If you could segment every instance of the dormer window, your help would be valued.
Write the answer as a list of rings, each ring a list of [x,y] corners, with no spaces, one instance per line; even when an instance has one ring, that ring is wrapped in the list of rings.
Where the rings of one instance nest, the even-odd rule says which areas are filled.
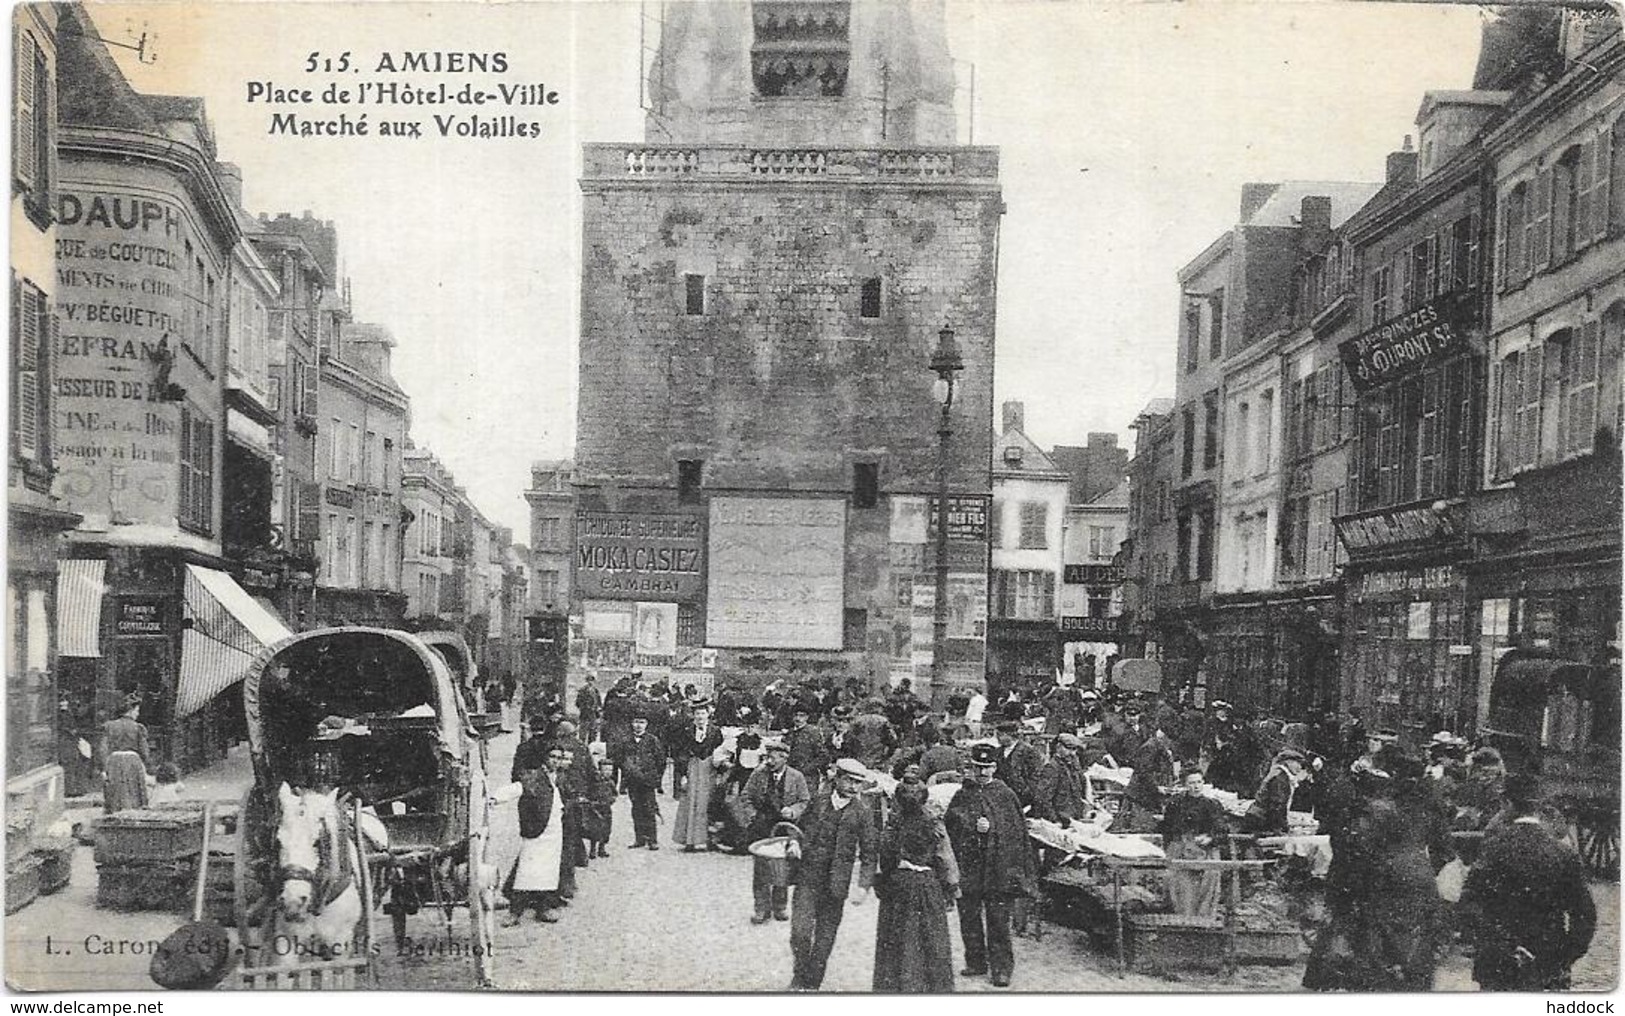
[[[1003,460],[1008,465],[1018,467],[1022,464],[1024,453],[1022,448],[1018,445],[1013,445],[1005,448],[1003,452]]]
[[[753,4],[754,39],[752,50],[752,68],[756,94],[762,97],[841,97],[844,93],[849,65],[850,0],[757,0]]]

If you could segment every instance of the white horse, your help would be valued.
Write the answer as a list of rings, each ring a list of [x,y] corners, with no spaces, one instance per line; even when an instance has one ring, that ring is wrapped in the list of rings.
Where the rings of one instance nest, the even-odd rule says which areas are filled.
[[[357,932],[364,904],[360,890],[360,862],[350,826],[338,804],[338,791],[293,791],[285,781],[279,786],[275,837],[280,893],[271,923],[269,945],[279,964],[348,957],[359,947]]]

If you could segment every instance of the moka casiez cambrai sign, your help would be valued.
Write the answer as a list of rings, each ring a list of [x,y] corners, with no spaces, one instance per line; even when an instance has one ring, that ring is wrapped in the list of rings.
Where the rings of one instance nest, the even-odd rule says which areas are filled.
[[[1339,347],[1342,360],[1356,389],[1362,392],[1413,373],[1432,363],[1456,354],[1466,347],[1468,332],[1475,322],[1471,293],[1456,291],[1440,296],[1347,341]]]

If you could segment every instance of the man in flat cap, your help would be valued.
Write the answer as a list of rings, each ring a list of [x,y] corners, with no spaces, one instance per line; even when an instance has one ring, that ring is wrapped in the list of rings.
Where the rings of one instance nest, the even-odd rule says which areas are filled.
[[[1305,759],[1303,753],[1295,749],[1285,749],[1276,755],[1265,778],[1259,786],[1251,805],[1243,818],[1243,826],[1249,832],[1261,835],[1284,834],[1288,829],[1288,814],[1294,793],[1298,785],[1305,777]]]
[[[955,794],[944,820],[960,871],[961,898],[958,912],[966,964],[963,976],[991,975],[993,986],[1008,987],[1013,974],[1014,956],[1011,941],[1011,917],[1014,900],[1036,896],[1036,864],[1016,793],[995,777],[1001,750],[995,745],[973,745],[970,763],[971,779]]]
[[[744,787],[743,796],[749,809],[748,843],[772,836],[774,828],[780,822],[797,823],[810,802],[809,788],[802,773],[788,765],[789,747],[782,740],[772,739],[764,743],[766,762],[753,770]],[[752,924],[763,924],[771,917],[783,921],[789,920],[787,887],[770,885],[759,865],[753,878],[754,910]]]
[[[1051,758],[1043,763],[1036,776],[1031,816],[1055,822],[1065,827],[1084,813],[1084,778],[1078,763],[1078,752],[1083,746],[1081,739],[1071,733],[1061,733],[1053,743]]]
[[[850,891],[854,863],[859,864],[859,885],[864,888],[872,886],[877,865],[878,836],[872,810],[859,796],[868,786],[867,769],[851,758],[842,758],[836,763],[832,786],[814,799],[802,817],[802,860],[796,871],[792,907],[790,943],[794,959],[794,975],[788,990],[817,990],[821,985]]]

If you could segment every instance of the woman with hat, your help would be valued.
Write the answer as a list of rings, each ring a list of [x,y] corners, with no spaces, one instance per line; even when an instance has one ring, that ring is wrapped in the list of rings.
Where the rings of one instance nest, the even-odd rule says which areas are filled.
[[[711,705],[709,700],[702,699],[690,704],[692,723],[676,740],[672,747],[672,757],[682,763],[686,773],[685,788],[678,809],[673,833],[675,842],[683,846],[684,852],[693,852],[710,846],[709,815],[713,786],[712,772],[713,757],[723,740],[720,729],[711,723]]]
[[[138,721],[143,695],[139,691],[130,693],[123,702],[123,714],[103,725],[102,754],[104,761],[104,811],[109,814],[126,809],[145,807],[148,801],[146,780],[149,751],[147,728]]]
[[[949,870],[940,851],[937,821],[927,812],[927,787],[916,779],[900,783],[895,794],[896,809],[880,840],[880,860],[874,888],[879,901],[873,987],[876,992],[942,993],[953,991],[952,949],[946,915],[946,902],[958,895],[957,872]]]

